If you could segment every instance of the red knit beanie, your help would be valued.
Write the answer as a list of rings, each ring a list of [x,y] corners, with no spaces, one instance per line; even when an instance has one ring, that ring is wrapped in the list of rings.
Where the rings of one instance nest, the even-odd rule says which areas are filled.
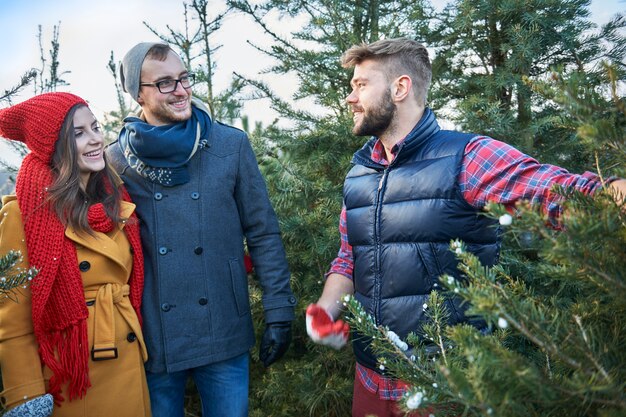
[[[42,94],[10,107],[0,110],[0,136],[25,143],[35,156],[47,165],[50,161],[61,127],[68,112],[72,107],[78,104],[88,105],[83,99],[70,93],[53,92]]]

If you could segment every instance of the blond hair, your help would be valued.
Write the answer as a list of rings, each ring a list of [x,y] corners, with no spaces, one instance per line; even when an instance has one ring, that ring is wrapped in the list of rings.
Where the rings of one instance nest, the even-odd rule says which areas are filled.
[[[341,65],[345,68],[353,67],[367,60],[374,60],[383,65],[386,75],[389,80],[406,74],[412,79],[414,95],[419,104],[425,104],[428,90],[432,79],[432,72],[428,52],[424,46],[416,41],[406,38],[382,39],[370,44],[353,45],[341,56]]]

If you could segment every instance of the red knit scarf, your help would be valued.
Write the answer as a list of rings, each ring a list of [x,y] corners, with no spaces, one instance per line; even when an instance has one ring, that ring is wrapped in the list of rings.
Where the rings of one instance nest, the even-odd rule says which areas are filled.
[[[52,184],[53,176],[48,166],[30,153],[24,159],[16,180],[16,194],[24,222],[24,229],[30,266],[37,268],[39,272],[31,284],[32,300],[32,320],[42,362],[54,373],[49,384],[49,392],[54,396],[56,404],[64,400],[61,394],[63,384],[68,383],[69,400],[82,397],[90,386],[88,369],[89,353],[87,323],[88,314],[75,246],[71,240],[65,237],[65,228],[47,201],[47,187]],[[134,212],[124,229],[133,251],[133,267],[130,279],[130,300],[141,322],[140,310],[143,285],[143,258],[139,230],[139,223]],[[88,218],[94,230],[109,231],[114,227],[111,219],[107,223],[103,205],[99,204],[90,208]],[[122,187],[123,200],[130,201],[129,193]]]

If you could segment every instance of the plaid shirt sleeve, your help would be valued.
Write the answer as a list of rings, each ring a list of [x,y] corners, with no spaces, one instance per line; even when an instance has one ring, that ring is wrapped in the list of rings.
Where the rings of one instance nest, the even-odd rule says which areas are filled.
[[[483,136],[478,136],[467,144],[459,178],[459,185],[465,199],[472,207],[483,208],[489,201],[512,207],[517,201],[527,200],[534,204],[539,204],[552,221],[560,216],[562,209],[559,204],[562,197],[551,191],[554,185],[575,189],[585,194],[592,194],[602,186],[600,179],[596,174],[589,172],[579,175],[570,173],[566,170],[557,166],[546,164],[541,164],[534,159],[505,143]]]
[[[326,276],[332,273],[337,273],[345,276],[351,280],[353,276],[353,254],[351,245],[348,243],[346,217],[346,210],[345,205],[342,208],[340,215],[339,228],[341,243],[337,256],[331,264],[330,269]]]

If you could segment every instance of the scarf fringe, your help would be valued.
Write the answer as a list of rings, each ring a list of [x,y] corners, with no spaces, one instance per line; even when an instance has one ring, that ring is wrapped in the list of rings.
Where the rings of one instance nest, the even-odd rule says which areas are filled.
[[[49,382],[48,392],[54,397],[55,404],[59,405],[65,400],[61,393],[64,383],[69,382],[68,391],[70,401],[83,397],[91,386],[88,370],[89,353],[87,348],[88,344],[87,324],[85,320],[82,320],[75,325],[64,330],[48,333],[46,338],[40,338],[39,349],[40,356],[44,364],[51,370],[53,374]]]

